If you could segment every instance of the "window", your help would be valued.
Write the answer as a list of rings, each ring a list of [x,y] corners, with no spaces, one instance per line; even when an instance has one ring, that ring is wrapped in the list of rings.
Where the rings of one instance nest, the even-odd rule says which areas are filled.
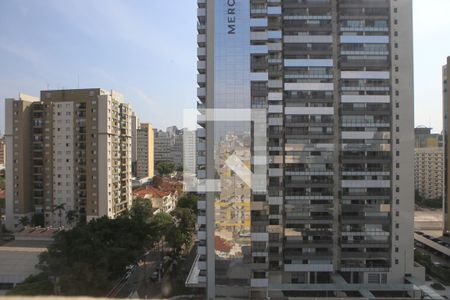
[[[266,273],[264,272],[254,272],[254,276],[252,276],[256,279],[262,279],[266,278]]]
[[[380,282],[380,275],[375,273],[369,273],[368,276],[368,284],[379,284]]]

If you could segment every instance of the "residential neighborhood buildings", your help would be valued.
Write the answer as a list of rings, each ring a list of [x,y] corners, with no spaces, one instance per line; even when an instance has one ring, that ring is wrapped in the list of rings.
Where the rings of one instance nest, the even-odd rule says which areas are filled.
[[[132,111],[122,95],[116,92],[96,88],[92,89],[52,90],[41,91],[40,99],[21,94],[18,99],[5,99],[6,121],[6,147],[8,154],[6,164],[6,225],[9,230],[17,230],[21,216],[30,220],[34,214],[44,214],[45,226],[53,226],[66,225],[66,218],[60,219],[55,212],[56,208],[65,213],[72,211],[80,218],[89,220],[103,216],[114,218],[127,210],[131,203],[131,184],[132,148],[131,121]]]

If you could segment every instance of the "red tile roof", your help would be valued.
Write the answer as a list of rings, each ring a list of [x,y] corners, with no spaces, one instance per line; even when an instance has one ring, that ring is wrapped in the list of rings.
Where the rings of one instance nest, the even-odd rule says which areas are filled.
[[[230,252],[232,248],[232,244],[228,242],[222,238],[218,236],[215,236],[215,249],[222,252]]]
[[[151,186],[147,187],[145,187],[139,188],[133,191],[133,195],[136,197],[144,198],[147,195],[149,195],[154,198],[162,198],[171,194],[170,192],[163,191]]]
[[[152,186],[146,186],[140,187],[134,190],[133,193],[134,196],[143,198],[147,195],[151,195],[151,197],[157,198],[161,198],[170,195],[170,194],[181,193],[183,186],[182,182],[177,181],[173,181],[163,178],[155,176],[153,181],[154,185]]]

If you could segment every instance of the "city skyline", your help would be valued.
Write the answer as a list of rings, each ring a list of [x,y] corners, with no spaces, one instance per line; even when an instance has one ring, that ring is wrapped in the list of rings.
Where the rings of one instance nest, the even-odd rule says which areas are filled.
[[[170,10],[171,18],[165,18],[167,7],[163,1],[128,1],[126,5],[121,1],[109,1],[107,6],[104,1],[65,1],[63,5],[58,1],[45,0],[37,2],[21,1],[1,1],[0,6],[0,51],[0,97],[4,99],[18,96],[22,92],[37,96],[40,90],[46,89],[81,88],[101,87],[105,89],[120,90],[142,120],[162,129],[174,125],[182,128],[182,116],[184,108],[194,108],[196,101],[195,81],[196,21],[196,1],[179,1]],[[429,6],[426,1],[414,0],[415,74],[415,102],[416,106],[415,125],[424,125],[432,127],[434,132],[440,132],[442,127],[441,107],[442,89],[440,82],[442,67],[450,50],[450,41],[440,37],[450,36],[450,22],[445,13],[450,10],[450,2],[443,0],[434,0],[439,10]],[[4,133],[4,109],[0,106],[0,131]],[[428,47],[435,43],[438,47]],[[150,105],[155,109],[147,110]]]
[[[154,299],[255,299],[279,300],[344,299],[389,300],[450,299],[450,38],[450,0],[123,0],[0,0],[0,95],[4,100],[0,108],[0,296],[32,297],[37,296]]]

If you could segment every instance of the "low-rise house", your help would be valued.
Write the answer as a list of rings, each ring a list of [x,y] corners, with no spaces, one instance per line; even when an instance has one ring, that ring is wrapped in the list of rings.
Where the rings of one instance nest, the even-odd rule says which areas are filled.
[[[147,199],[152,202],[152,206],[155,210],[154,214],[155,213],[162,212],[169,213],[174,210],[178,201],[178,193],[166,192],[152,186],[148,187],[144,187],[138,189],[133,192],[133,197],[134,199],[138,198]]]
[[[169,213],[174,210],[177,204],[179,198],[183,191],[183,185],[181,182],[155,176],[152,180],[152,185],[148,185],[138,188],[133,191],[133,199],[139,198],[151,200],[152,206],[155,210],[155,213],[162,212]]]

